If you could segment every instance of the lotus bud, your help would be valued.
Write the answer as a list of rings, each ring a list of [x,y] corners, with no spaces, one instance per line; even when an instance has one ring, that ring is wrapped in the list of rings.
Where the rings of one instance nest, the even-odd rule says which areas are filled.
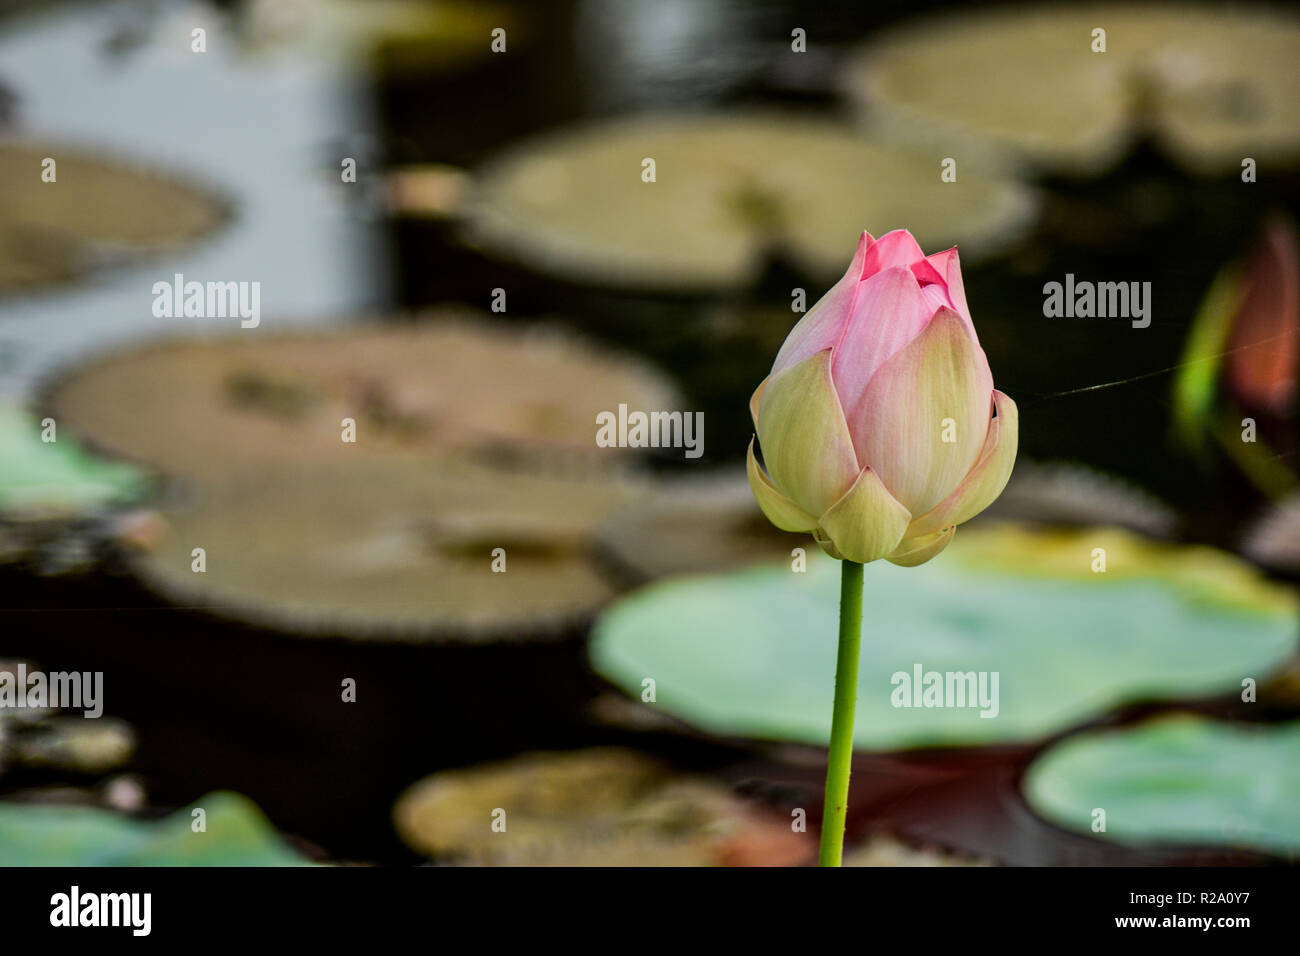
[[[926,256],[908,231],[895,230],[876,240],[864,231],[847,272],[798,323],[782,345],[770,373],[751,398],[751,410],[763,459],[761,467],[751,440],[747,465],[751,488],[765,516],[781,530],[811,533],[830,556],[862,563],[884,558],[900,566],[917,566],[938,554],[952,540],[956,526],[977,515],[998,497],[1010,477],[1018,446],[1018,413],[1014,401],[992,387],[992,376],[969,314],[956,248]]]

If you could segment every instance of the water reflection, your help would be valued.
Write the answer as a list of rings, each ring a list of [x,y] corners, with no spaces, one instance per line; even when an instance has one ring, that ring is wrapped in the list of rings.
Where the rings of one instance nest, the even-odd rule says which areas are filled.
[[[226,333],[238,328],[223,320],[154,318],[150,286],[179,272],[197,280],[261,281],[264,325],[270,329],[331,321],[340,314],[383,306],[387,300],[378,227],[358,209],[364,189],[340,182],[339,163],[347,154],[361,157],[360,185],[365,177],[363,145],[374,129],[364,77],[354,65],[291,46],[246,55],[220,12],[202,4],[164,4],[156,21],[130,32],[131,43],[121,44],[128,3],[78,9],[77,15],[22,22],[0,37],[0,61],[5,64],[5,82],[17,99],[17,133],[29,141],[74,145],[84,153],[120,156],[188,176],[228,197],[234,212],[224,230],[193,246],[71,285],[0,300],[0,396],[15,398],[59,364],[118,343],[161,335]],[[207,53],[190,52],[190,31],[201,24],[207,29]]]

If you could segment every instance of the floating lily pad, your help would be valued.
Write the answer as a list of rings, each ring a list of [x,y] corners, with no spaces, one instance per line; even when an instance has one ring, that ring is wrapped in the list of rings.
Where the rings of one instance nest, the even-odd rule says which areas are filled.
[[[1169,537],[1177,524],[1177,515],[1171,508],[1142,489],[1120,478],[1078,464],[1063,462],[1038,462],[1019,460],[1007,487],[985,513],[991,517],[1049,525],[1113,525],[1157,537]]]
[[[676,408],[673,390],[660,375],[633,360],[613,358],[567,336],[481,326],[469,321],[436,321],[397,327],[370,325],[343,332],[266,335],[248,329],[217,341],[177,341],[107,357],[75,371],[54,386],[44,406],[57,421],[111,454],[149,464],[168,474],[207,481],[275,464],[334,464],[361,459],[410,460],[440,450],[567,457],[567,461],[595,465],[627,460],[627,451],[596,446],[596,415],[625,403],[636,410]],[[356,422],[356,443],[342,441],[344,418]]]
[[[1038,740],[1129,700],[1227,693],[1237,688],[1242,676],[1264,676],[1294,653],[1297,638],[1296,599],[1291,590],[1269,583],[1243,563],[1214,549],[1155,544],[1118,529],[1096,528],[1051,533],[997,525],[961,530],[942,557],[916,570],[876,562],[866,569],[862,652],[855,740],[858,747],[881,750],[928,745],[963,745]],[[809,549],[807,573],[793,572],[789,563],[723,575],[665,581],[636,592],[605,611],[596,625],[591,653],[596,669],[627,692],[641,695],[645,678],[655,680],[657,707],[710,733],[825,744],[829,735],[836,648],[839,564]],[[998,675],[997,716],[981,718],[981,706],[893,706],[894,674],[913,676],[918,665],[925,672],[985,673]],[[1106,573],[1093,573],[1097,547],[1106,551]]]
[[[1249,848],[1293,856],[1300,847],[1300,721],[1271,725],[1238,725],[1183,715],[1148,721],[1133,727],[1088,732],[1067,738],[1045,752],[1028,770],[1023,789],[1030,805],[1050,822],[1104,839],[1131,843],[1176,842]],[[1106,832],[1092,832],[1095,808],[1105,810]]]
[[[842,864],[847,867],[975,867],[994,865],[989,861],[952,854],[933,847],[915,848],[886,835],[875,835],[864,846],[846,851]]]
[[[771,114],[743,116],[674,116],[638,118],[559,132],[523,144],[481,169],[469,214],[469,233],[475,242],[541,270],[586,284],[677,289],[742,285],[756,278],[766,255],[779,250],[814,277],[833,277],[842,272],[844,253],[864,228],[879,234],[906,224],[925,249],[942,249],[959,243],[965,260],[992,251],[1027,225],[1035,207],[1030,195],[1012,181],[974,173],[955,184],[940,182],[936,161],[893,152],[870,144],[832,123]],[[642,181],[643,159],[655,160],[655,182]]]
[[[434,3],[386,0],[398,13],[375,34],[374,55],[385,75],[449,73],[482,63],[493,58],[493,29],[506,30],[509,50],[519,51],[527,44],[529,32],[519,10],[500,3],[438,1]],[[371,0],[361,3],[348,3],[348,16],[340,18],[340,26],[352,33],[352,22],[359,11],[365,13],[377,5]],[[408,18],[399,11],[404,7],[413,12]]]
[[[140,496],[146,488],[145,475],[132,466],[103,459],[83,449],[70,433],[54,432],[55,442],[44,442],[41,437],[43,428],[39,420],[15,407],[0,404],[0,511],[9,516],[46,517],[66,516],[108,505],[125,503]]]
[[[510,41],[517,42],[517,15],[500,4],[466,2],[459,0],[327,0],[299,7],[271,1],[250,4],[245,21],[244,40],[254,46],[299,45],[318,57],[323,53],[355,58],[367,62],[378,57],[390,68],[448,71],[491,57],[491,31],[496,27],[510,27]]]
[[[135,734],[129,724],[113,718],[87,719],[81,716],[52,717],[17,738],[13,746],[18,761],[30,767],[43,767],[80,774],[101,774],[119,767],[128,761],[135,749]]]
[[[39,723],[58,713],[59,708],[50,706],[47,702],[40,702],[36,706],[8,707],[0,708],[0,728],[7,726],[22,730]],[[32,673],[40,670],[40,666],[30,661],[22,660],[0,659],[0,674],[6,674],[5,683],[12,681],[16,687],[20,668],[25,669],[26,673]]]
[[[596,536],[599,553],[619,572],[639,583],[666,575],[726,570],[755,562],[789,557],[798,543],[774,527],[759,510],[747,481],[712,478],[666,482],[647,488],[646,493],[614,512]]]
[[[727,788],[705,778],[686,776],[640,753],[618,748],[596,748],[564,753],[530,753],[499,764],[440,773],[414,785],[400,797],[393,811],[396,829],[409,846],[436,859],[484,865],[632,866],[787,865],[809,862],[815,850],[807,834],[796,833],[781,817],[750,807]]]
[[[118,165],[90,157],[76,149],[54,144],[0,143],[0,204],[6,211],[0,226],[0,291],[70,279],[108,262],[181,245],[213,231],[226,216],[222,202],[200,189],[150,171]],[[56,181],[42,181],[43,159],[55,159]]]
[[[156,822],[147,822],[89,807],[0,804],[0,865],[17,866],[283,866],[306,865],[310,862],[284,844],[256,805],[238,793],[216,792],[203,797],[191,806]],[[193,832],[193,808],[202,808],[206,815],[206,832]]]
[[[1138,134],[1149,134],[1172,157],[1196,173],[1213,174],[1239,168],[1243,157],[1253,157],[1263,166],[1291,165],[1300,159],[1300,130],[1294,120],[1300,105],[1300,77],[1294,67],[1300,52],[1300,19],[1260,8],[1213,9],[1193,6],[1140,4],[1001,10],[921,20],[880,36],[850,63],[845,75],[847,91],[861,104],[871,129],[911,144],[942,149],[946,157],[994,151],[1070,173],[1095,173],[1118,161]],[[1106,52],[1093,52],[1094,29],[1105,30]]]
[[[162,531],[156,544],[131,558],[133,569],[148,587],[181,604],[301,633],[401,639],[518,639],[554,633],[586,617],[615,594],[590,555],[590,541],[599,523],[634,493],[637,485],[597,475],[583,478],[537,476],[475,466],[457,460],[359,461],[325,468],[267,468],[204,489],[191,500],[161,505]],[[194,548],[204,548],[204,572],[194,572]]]
[[[1272,507],[1249,528],[1242,544],[1242,550],[1251,559],[1264,566],[1283,573],[1300,574],[1300,494],[1292,494]]]

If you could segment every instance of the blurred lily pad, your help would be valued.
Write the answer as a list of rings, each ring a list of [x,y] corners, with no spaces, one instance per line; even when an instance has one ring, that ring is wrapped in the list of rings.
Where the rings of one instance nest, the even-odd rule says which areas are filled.
[[[567,130],[521,144],[481,169],[468,212],[470,238],[492,251],[583,284],[668,289],[735,287],[755,280],[769,254],[779,251],[814,278],[831,278],[842,273],[844,256],[864,227],[878,234],[906,224],[924,248],[936,250],[959,244],[965,260],[993,251],[1026,228],[1036,207],[1030,193],[1012,181],[973,171],[957,185],[941,183],[935,162],[872,145],[834,124],[779,114],[644,117]],[[643,160],[654,160],[654,182],[643,181]]]
[[[1072,462],[1019,460],[1006,489],[984,514],[1001,519],[1049,525],[1113,525],[1155,537],[1169,537],[1177,524],[1177,515],[1171,508],[1142,489],[1121,478]]]
[[[478,466],[455,459],[361,460],[324,467],[269,467],[204,487],[191,499],[159,504],[162,530],[156,542],[130,557],[132,569],[148,587],[179,603],[301,634],[345,635],[354,638],[518,640],[552,634],[588,617],[615,594],[590,555],[593,532],[612,510],[635,494],[638,484],[598,474],[585,477],[541,476]],[[203,548],[204,572],[194,572],[194,548]]]
[[[1066,739],[1046,751],[1029,769],[1023,786],[1031,808],[1055,824],[1104,839],[1135,843],[1171,841],[1257,849],[1294,856],[1300,845],[1300,720],[1278,725],[1236,725],[1185,715],[1147,721],[1134,727],[1086,732]],[[1106,832],[1092,833],[1095,808],[1105,810]]]
[[[135,734],[129,724],[113,718],[87,719],[80,716],[51,717],[16,739],[14,748],[16,759],[30,767],[44,767],[80,774],[101,774],[125,764],[135,750]]]
[[[10,516],[45,517],[65,516],[112,504],[121,504],[138,498],[146,489],[146,478],[139,469],[123,463],[106,460],[83,449],[70,433],[54,432],[55,442],[42,441],[43,426],[39,420],[16,407],[0,404],[0,511]]]
[[[75,806],[44,806],[0,803],[0,864],[11,866],[285,866],[308,865],[309,861],[285,845],[254,803],[236,792],[213,792],[189,807],[153,823],[95,808]],[[206,832],[194,832],[192,810],[204,809]]]
[[[1250,558],[1263,566],[1282,573],[1300,574],[1300,492],[1286,498],[1274,505],[1249,528],[1242,543],[1242,550]]]
[[[364,66],[377,59],[389,69],[449,72],[492,57],[491,30],[508,27],[512,45],[522,40],[518,13],[501,4],[463,0],[318,0],[309,4],[289,4],[276,0],[255,0],[247,5],[242,39],[253,48],[298,45],[315,56],[330,55],[360,60]]]
[[[747,480],[709,478],[658,483],[647,488],[644,494],[615,511],[597,533],[596,544],[600,554],[619,572],[639,583],[662,576],[724,570],[748,564],[790,556],[797,543],[771,525],[758,508]]]
[[[563,753],[529,753],[502,763],[440,773],[414,785],[399,798],[394,810],[395,825],[407,845],[436,859],[481,865],[630,866],[792,865],[810,861],[814,848],[807,833],[797,833],[780,817],[747,805],[726,787],[705,778],[686,776],[647,756],[620,748],[596,748]]]
[[[880,36],[851,61],[845,73],[846,90],[862,106],[870,129],[916,146],[942,148],[948,157],[984,153],[1008,154],[1037,165],[1079,174],[1098,173],[1122,158],[1137,135],[1148,134],[1174,159],[1195,173],[1210,175],[1240,168],[1243,157],[1254,157],[1261,166],[1293,165],[1300,157],[1300,130],[1293,119],[1300,108],[1300,77],[1294,67],[1300,51],[1300,20],[1279,11],[1246,7],[1225,9],[1169,4],[1098,4],[1068,7],[998,10],[922,19]]]
[[[1130,700],[1221,694],[1237,688],[1242,675],[1264,676],[1294,653],[1297,638],[1296,597],[1289,589],[1269,583],[1245,564],[1215,549],[1156,544],[1115,528],[1087,528],[1069,532],[1033,531],[1010,525],[961,530],[942,557],[916,570],[875,563],[865,573],[864,618],[855,743],[863,749],[888,750],[915,746],[982,744],[1040,739]],[[719,734],[826,744],[830,726],[839,584],[838,564],[810,549],[806,573],[795,572],[790,563],[721,575],[664,581],[644,588],[613,605],[598,620],[590,653],[596,670],[627,692],[641,695],[646,678],[655,680],[657,707],[701,729]],[[922,691],[932,672],[940,675],[946,706],[926,706]],[[1105,550],[1106,572],[1094,573],[1097,548]],[[981,681],[992,706],[975,704]]]
[[[676,408],[673,388],[657,373],[633,359],[615,358],[564,335],[478,325],[461,313],[439,313],[444,320],[388,328],[373,324],[346,331],[273,335],[237,334],[215,341],[181,340],[110,356],[73,371],[53,387],[46,406],[57,421],[112,454],[149,464],[168,474],[207,481],[274,464],[335,464],[362,459],[411,460],[439,450],[531,456],[534,462],[557,457],[591,466],[627,460],[626,451],[596,446],[596,414],[625,404],[634,409]],[[344,418],[355,422],[355,443],[342,441]]]
[[[51,144],[0,142],[0,204],[6,211],[0,226],[0,291],[74,278],[91,269],[195,240],[217,228],[227,215],[222,201],[205,191],[159,173],[92,158],[79,149]],[[54,159],[55,182],[42,181],[44,159]]]
[[[989,861],[962,856],[931,847],[914,848],[886,834],[874,835],[865,845],[846,851],[843,863],[847,867],[977,867],[994,865]]]

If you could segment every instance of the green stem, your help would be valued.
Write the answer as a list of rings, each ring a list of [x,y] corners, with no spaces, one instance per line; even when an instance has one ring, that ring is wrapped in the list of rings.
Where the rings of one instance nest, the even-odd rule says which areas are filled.
[[[843,559],[842,568],[839,631],[832,726],[830,740],[819,861],[819,866],[841,866],[851,767],[861,634],[863,565]]]

